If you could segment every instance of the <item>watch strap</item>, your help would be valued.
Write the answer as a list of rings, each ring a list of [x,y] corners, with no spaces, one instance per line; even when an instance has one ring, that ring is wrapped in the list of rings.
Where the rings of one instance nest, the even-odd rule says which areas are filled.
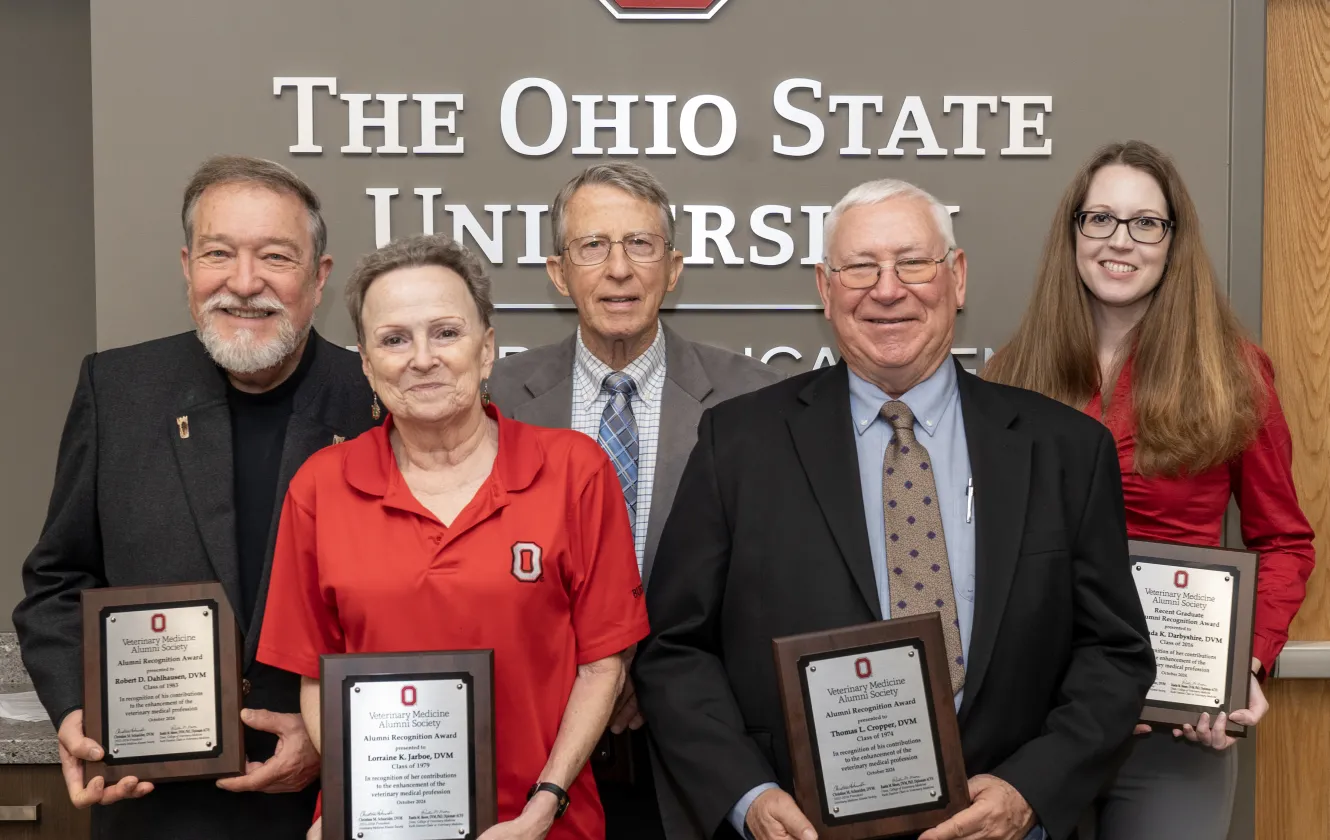
[[[556,797],[557,803],[557,809],[555,815],[555,819],[563,816],[570,803],[570,798],[567,792],[561,787],[551,782],[541,782],[532,785],[528,792],[527,799],[529,800],[542,791],[547,791],[551,793]]]

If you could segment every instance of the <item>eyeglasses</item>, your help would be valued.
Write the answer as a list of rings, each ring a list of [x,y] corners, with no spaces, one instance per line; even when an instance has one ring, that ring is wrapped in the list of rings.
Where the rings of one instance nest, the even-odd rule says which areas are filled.
[[[1078,211],[1072,215],[1081,234],[1092,239],[1108,239],[1114,235],[1121,224],[1127,224],[1130,239],[1142,244],[1159,244],[1177,224],[1171,220],[1149,216],[1140,216],[1127,219],[1118,218],[1109,213],[1100,211]]]
[[[626,256],[631,260],[638,263],[652,263],[662,259],[670,245],[666,239],[658,234],[646,232],[634,232],[626,234],[621,240],[613,240],[601,235],[590,235],[571,240],[563,250],[575,265],[584,266],[598,265],[606,261],[615,244],[622,244]]]
[[[910,285],[925,284],[936,278],[938,264],[946,261],[955,248],[950,248],[941,259],[921,258],[908,258],[890,262],[877,263],[869,262],[851,264],[836,268],[827,265],[830,272],[839,274],[842,284],[851,289],[866,289],[876,285],[884,269],[891,266],[901,283]]]

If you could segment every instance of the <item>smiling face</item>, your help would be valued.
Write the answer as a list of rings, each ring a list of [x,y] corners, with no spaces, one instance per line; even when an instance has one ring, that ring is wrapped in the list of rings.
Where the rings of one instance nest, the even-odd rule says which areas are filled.
[[[327,255],[316,259],[308,211],[298,196],[244,183],[216,185],[205,190],[194,207],[192,240],[181,252],[182,268],[187,279],[190,311],[203,343],[216,362],[231,373],[248,374],[278,366],[297,352],[311,325],[332,261]]]
[[[843,357],[855,373],[897,397],[930,375],[949,356],[957,309],[965,303],[966,257],[962,250],[956,249],[950,262],[941,262],[931,283],[903,284],[891,266],[883,269],[876,285],[866,289],[848,289],[826,263],[817,265],[817,280],[826,318],[831,322]],[[895,197],[879,203],[848,208],[834,228],[834,241],[827,243],[827,260],[831,268],[866,262],[891,262],[907,258],[940,259],[948,250],[928,202],[914,197]]]
[[[482,410],[479,397],[481,381],[489,377],[495,355],[493,328],[485,327],[476,304],[463,279],[453,270],[432,265],[395,269],[372,281],[365,293],[362,309],[364,340],[361,350],[364,373],[390,413],[400,421],[443,424]]]
[[[1106,239],[1091,238],[1078,231],[1076,235],[1076,257],[1079,276],[1097,305],[1118,308],[1142,308],[1163,277],[1173,236],[1170,230],[1158,244],[1139,243],[1130,236],[1127,225],[1119,224],[1116,231]],[[1121,163],[1101,167],[1093,177],[1080,210],[1105,214],[1124,219],[1145,216],[1171,220],[1165,196],[1159,183],[1148,173]]]

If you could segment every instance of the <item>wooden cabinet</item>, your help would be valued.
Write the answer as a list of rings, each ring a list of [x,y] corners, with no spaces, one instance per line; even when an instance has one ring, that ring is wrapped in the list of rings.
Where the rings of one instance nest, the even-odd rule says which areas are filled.
[[[70,804],[59,765],[0,765],[0,840],[86,840],[90,833],[90,812],[77,810]],[[11,813],[14,807],[37,806],[37,821],[18,821],[5,819],[10,816],[23,816]]]

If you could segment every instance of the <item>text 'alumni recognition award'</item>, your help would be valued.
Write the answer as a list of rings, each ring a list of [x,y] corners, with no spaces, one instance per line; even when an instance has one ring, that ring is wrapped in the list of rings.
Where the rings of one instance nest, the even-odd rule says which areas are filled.
[[[969,805],[967,782],[939,614],[928,614],[772,640],[793,767],[796,800],[823,840],[864,840],[922,831],[940,823]]]
[[[1128,542],[1132,571],[1149,630],[1158,672],[1140,717],[1145,722],[1181,727],[1184,723],[1195,724],[1202,711],[1213,717],[1247,707],[1258,557],[1254,552],[1146,541],[1132,540]],[[1246,727],[1229,720],[1226,731],[1232,736],[1246,736]]]
[[[324,840],[472,840],[497,822],[496,769],[494,759],[493,652],[479,651],[328,655],[321,657],[323,828]]]
[[[84,590],[82,596],[84,672],[84,722],[86,734],[105,749],[104,761],[90,763],[86,778],[102,775],[108,786],[127,776],[158,782],[240,775],[245,765],[240,718],[241,691],[238,631],[230,605],[219,582]]]

